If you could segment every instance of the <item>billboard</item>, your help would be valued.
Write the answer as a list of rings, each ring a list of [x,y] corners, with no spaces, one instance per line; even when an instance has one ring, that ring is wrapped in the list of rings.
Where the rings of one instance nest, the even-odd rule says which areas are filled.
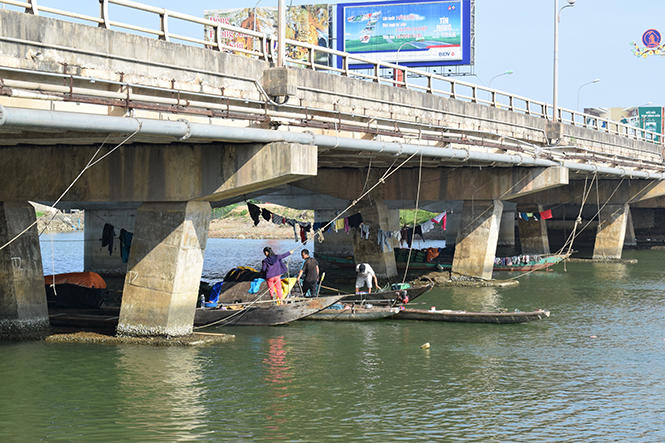
[[[654,107],[650,106],[648,107],[639,107],[639,118],[640,128],[649,131],[661,134],[663,133],[663,107]],[[659,139],[656,137],[656,141]]]
[[[473,25],[471,17],[472,0],[420,1],[401,1],[353,3],[337,4],[337,49],[344,52],[361,55],[365,58],[413,67],[423,66],[466,65],[473,64],[471,53]],[[351,65],[357,68],[369,67],[365,65]]]
[[[331,34],[330,15],[330,7],[326,3],[316,5],[300,5],[286,7],[286,18],[287,22],[286,33],[287,38],[328,48]],[[238,27],[254,30],[277,37],[277,21],[278,11],[276,7],[252,8],[213,10],[204,11],[204,18]],[[254,44],[259,45],[252,37],[230,31],[222,31],[222,43],[232,47],[248,50],[252,50]],[[298,60],[307,60],[307,50],[287,45],[286,50],[288,57]],[[210,27],[205,27],[205,41],[214,41],[214,29]],[[326,64],[328,59],[326,54],[317,53],[317,63]]]

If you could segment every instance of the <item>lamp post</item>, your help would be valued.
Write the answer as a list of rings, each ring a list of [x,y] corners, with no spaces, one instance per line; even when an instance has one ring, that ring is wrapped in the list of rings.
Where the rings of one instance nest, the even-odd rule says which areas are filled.
[[[407,45],[411,45],[417,48],[418,47],[414,45],[415,42],[419,42],[424,41],[424,37],[419,37],[414,40],[415,41],[407,42],[403,43],[398,49],[396,55],[396,60],[395,64],[399,66],[399,53],[402,48]],[[402,77],[400,74],[401,71],[398,69],[394,69],[394,74],[393,79],[397,81],[402,81]]]
[[[577,112],[579,112],[580,96],[580,92],[582,88],[583,87],[590,84],[596,83],[600,81],[600,79],[596,79],[594,80],[583,84],[578,88],[577,107]]]
[[[553,122],[559,122],[558,109],[558,31],[560,19],[560,14],[563,9],[574,6],[575,0],[568,0],[568,5],[563,6],[559,11],[558,4],[558,0],[554,0],[555,11],[554,36],[554,52],[553,85]]]
[[[257,9],[258,5],[261,1],[262,0],[258,0],[255,5],[254,10],[253,19],[254,17],[253,26],[253,31],[257,31]],[[252,43],[253,41],[252,50],[255,50],[255,37],[252,37]]]
[[[418,37],[413,41],[404,43],[398,48],[396,56],[396,63],[394,64],[398,65],[399,63],[399,53],[402,48],[407,45],[411,45],[417,48],[414,44],[415,42],[419,42],[424,41],[424,37]]]
[[[487,87],[491,88],[492,81],[496,78],[505,75],[509,75],[513,74],[514,71],[513,70],[509,70],[507,71],[502,73],[494,76],[495,77],[492,77],[489,83],[489,86]]]

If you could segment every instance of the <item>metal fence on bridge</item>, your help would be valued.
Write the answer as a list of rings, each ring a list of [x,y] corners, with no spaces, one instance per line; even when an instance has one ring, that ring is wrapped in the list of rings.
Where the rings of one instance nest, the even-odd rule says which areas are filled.
[[[0,4],[24,8],[26,13],[38,15],[45,14],[60,18],[64,17],[78,21],[94,23],[106,29],[116,28],[151,35],[166,41],[177,41],[204,47],[213,50],[241,54],[267,61],[276,61],[276,39],[270,35],[186,14],[127,0],[99,0],[99,17],[38,5],[37,0],[18,1],[14,0],[0,0]],[[519,113],[551,120],[554,112],[552,105],[513,94],[440,75],[386,62],[371,60],[355,55],[286,38],[286,45],[307,49],[307,60],[285,58],[287,64],[294,66],[382,83],[492,107],[498,107]],[[661,134],[599,117],[563,108],[558,108],[558,121],[571,125],[595,130],[663,146],[665,142]],[[109,4],[157,15],[159,19],[159,30],[111,20]],[[215,38],[211,41],[169,32],[169,24],[173,19],[200,26],[202,36],[205,27],[213,28]],[[224,31],[235,32],[260,41],[253,49],[238,48],[224,44],[222,37]],[[350,60],[373,66],[370,70],[349,69]],[[330,65],[316,63],[317,54],[325,54],[334,62]],[[387,71],[401,71],[403,75],[398,75],[393,78],[380,74]],[[409,76],[425,79],[424,84],[408,81]],[[341,68],[335,67],[337,58],[342,59]]]

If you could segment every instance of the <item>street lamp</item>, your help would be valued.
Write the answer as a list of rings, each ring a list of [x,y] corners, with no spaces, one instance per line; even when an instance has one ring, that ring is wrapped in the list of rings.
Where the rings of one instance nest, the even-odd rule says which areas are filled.
[[[258,0],[254,8],[254,12],[253,17],[254,15],[253,31],[257,31],[257,9],[258,5],[261,1],[262,0]],[[252,38],[253,45],[252,50],[254,50],[256,49],[255,40],[257,38],[253,37]]]
[[[559,122],[558,109],[558,31],[560,19],[560,14],[563,9],[574,6],[575,0],[567,0],[568,5],[563,6],[559,11],[558,4],[558,0],[554,0],[555,13],[554,34],[554,51],[553,96],[553,122]]]
[[[396,56],[396,63],[394,64],[398,65],[399,63],[399,53],[402,48],[407,45],[411,45],[417,48],[418,47],[413,44],[416,42],[420,42],[424,41],[424,37],[418,37],[413,41],[404,43],[398,48]]]
[[[489,85],[488,87],[491,88],[492,81],[496,78],[505,75],[509,75],[513,74],[514,71],[513,70],[509,70],[500,74],[496,75],[490,80]]]
[[[583,87],[590,84],[596,83],[600,81],[600,79],[595,79],[595,80],[583,84],[578,88],[577,107],[577,112],[579,112],[580,94],[580,92],[582,88]]]

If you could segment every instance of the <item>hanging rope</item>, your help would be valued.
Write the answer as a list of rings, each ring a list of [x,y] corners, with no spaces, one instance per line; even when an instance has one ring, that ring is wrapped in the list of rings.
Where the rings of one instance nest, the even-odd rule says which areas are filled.
[[[421,151],[419,169],[419,176],[414,215],[414,229],[409,246],[409,252],[403,278],[402,283],[405,283],[408,270],[413,247],[413,242],[415,238],[415,227],[417,223],[417,216],[419,205],[419,198],[421,185],[422,171],[422,158],[423,160],[422,152],[422,148],[418,149]],[[407,239],[408,241],[408,234]]]

